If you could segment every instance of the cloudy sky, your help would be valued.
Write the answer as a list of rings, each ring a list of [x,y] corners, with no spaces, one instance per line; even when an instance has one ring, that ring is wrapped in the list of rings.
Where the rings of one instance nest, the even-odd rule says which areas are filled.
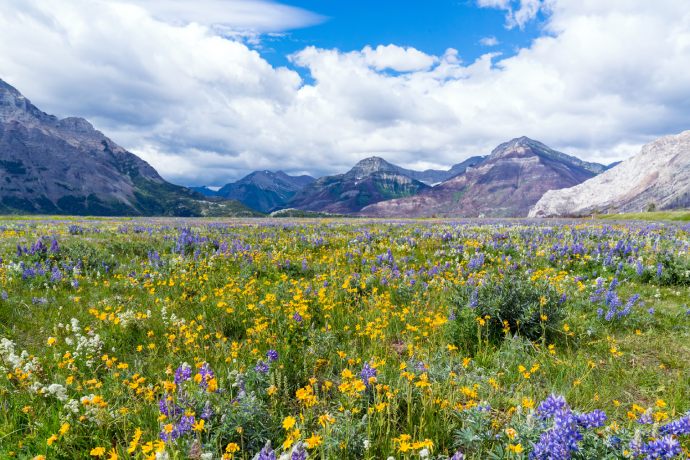
[[[222,185],[258,168],[317,175],[344,171],[361,158],[375,154],[406,167],[448,166],[469,156],[488,153],[497,143],[525,134],[558,149],[591,160],[606,162],[624,158],[655,137],[690,129],[690,2],[686,0],[320,0],[75,0],[0,0],[0,77],[15,86],[43,110],[61,116],[83,116],[117,142],[147,160],[167,179],[183,185]]]

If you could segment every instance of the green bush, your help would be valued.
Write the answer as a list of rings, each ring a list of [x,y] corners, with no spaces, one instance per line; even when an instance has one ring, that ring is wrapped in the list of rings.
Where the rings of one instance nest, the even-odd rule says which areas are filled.
[[[563,317],[563,304],[565,299],[552,287],[547,282],[533,282],[523,277],[509,276],[499,280],[490,280],[479,287],[463,286],[458,289],[454,297],[455,315],[453,338],[457,346],[464,346],[472,350],[474,346],[468,346],[477,336],[478,327],[483,338],[494,344],[501,342],[505,336],[515,334],[533,341],[543,339],[550,342],[557,336],[561,334],[559,326]]]

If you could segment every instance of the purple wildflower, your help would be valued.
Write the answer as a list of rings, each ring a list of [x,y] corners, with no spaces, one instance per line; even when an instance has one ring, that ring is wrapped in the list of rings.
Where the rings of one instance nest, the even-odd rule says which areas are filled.
[[[453,456],[448,460],[465,460],[465,458],[464,454],[460,451],[458,449],[458,451],[453,454]]]
[[[690,414],[684,417],[674,421],[668,423],[660,428],[660,433],[664,435],[671,435],[680,436],[690,434]]]
[[[537,409],[538,414],[544,418],[549,418],[554,416],[558,412],[568,408],[567,402],[563,396],[553,395],[553,394],[548,397],[541,403]]]
[[[269,361],[270,362],[274,362],[278,360],[279,356],[278,352],[276,350],[272,349],[271,349],[267,351],[266,356]]]
[[[293,460],[306,460],[307,457],[307,453],[302,442],[298,442],[292,452],[290,459]]]
[[[364,384],[368,387],[369,387],[369,382],[371,378],[375,378],[377,374],[377,369],[372,367],[371,367],[369,363],[364,363],[363,367],[360,373],[360,376]]]
[[[179,366],[175,372],[174,381],[176,385],[180,385],[181,383],[190,379],[192,372],[191,366],[185,363],[184,363]]]
[[[647,459],[671,459],[682,453],[679,441],[671,436],[665,436],[662,438],[648,443],[642,448],[642,452],[647,455]]]
[[[200,415],[200,418],[204,420],[209,420],[214,414],[213,410],[209,402],[207,401],[204,406]]]
[[[554,423],[552,428],[542,434],[538,443],[534,445],[534,449],[530,456],[530,459],[546,460],[559,459],[565,460],[570,459],[572,452],[578,451],[578,442],[582,439],[582,435],[579,431],[576,419],[572,413],[567,406],[554,414]],[[552,400],[557,406],[560,400]]]
[[[478,305],[478,289],[475,289],[471,294],[470,296],[469,307],[471,309],[475,309]]]
[[[271,444],[270,440],[269,440],[259,453],[257,457],[256,456],[256,460],[276,460],[276,455],[272,448],[271,449]]]
[[[268,364],[262,360],[259,360],[256,365],[255,367],[255,371],[262,374],[266,374],[268,373],[270,368]]]
[[[600,427],[604,425],[607,419],[606,414],[600,410],[596,410],[589,413],[582,414],[578,414],[576,417],[578,425],[586,429],[592,428],[596,428]]]

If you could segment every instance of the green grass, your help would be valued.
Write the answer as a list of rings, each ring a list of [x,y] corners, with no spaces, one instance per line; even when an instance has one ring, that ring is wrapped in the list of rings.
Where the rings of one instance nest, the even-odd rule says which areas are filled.
[[[651,212],[627,213],[601,215],[595,216],[599,219],[610,220],[631,220],[654,221],[679,221],[686,222],[690,221],[690,211],[686,210],[680,210],[678,211],[659,211]]]

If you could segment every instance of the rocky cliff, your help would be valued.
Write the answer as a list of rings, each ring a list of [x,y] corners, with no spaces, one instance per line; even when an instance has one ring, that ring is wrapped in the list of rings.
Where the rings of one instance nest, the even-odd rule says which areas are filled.
[[[533,217],[564,216],[579,216],[605,212],[637,212],[649,209],[669,209],[690,207],[690,130],[679,134],[660,138],[644,146],[638,154],[596,177],[571,188],[547,192],[532,209],[529,215]]]

